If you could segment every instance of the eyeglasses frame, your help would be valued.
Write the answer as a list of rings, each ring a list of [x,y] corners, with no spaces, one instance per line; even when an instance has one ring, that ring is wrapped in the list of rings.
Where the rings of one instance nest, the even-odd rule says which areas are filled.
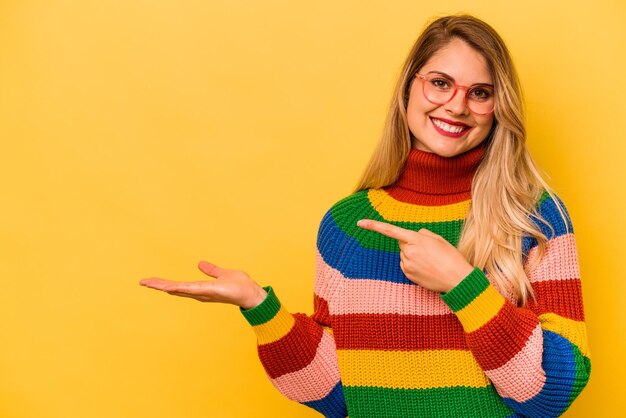
[[[473,111],[469,105],[468,100],[468,93],[471,88],[475,87],[474,85],[470,86],[461,85],[450,79],[454,86],[454,91],[452,95],[446,102],[442,103],[438,103],[433,101],[429,99],[425,92],[425,83],[427,80],[427,76],[415,72],[415,77],[422,81],[422,92],[425,98],[430,102],[434,104],[441,105],[447,104],[454,98],[459,90],[465,90],[464,101],[467,108],[470,112],[481,116],[485,116],[490,114],[495,111],[495,100],[494,103],[494,108],[490,111],[485,113],[481,113]]]

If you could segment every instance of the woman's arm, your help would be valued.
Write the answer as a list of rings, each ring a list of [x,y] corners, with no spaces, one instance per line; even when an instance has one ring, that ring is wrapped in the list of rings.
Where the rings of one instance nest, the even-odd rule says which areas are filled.
[[[242,310],[243,315],[253,327],[257,340],[259,357],[272,384],[286,397],[315,409],[328,417],[347,417],[347,412],[339,370],[335,343],[330,327],[330,318],[324,291],[329,288],[328,281],[333,279],[327,275],[323,259],[318,255],[316,266],[317,271],[314,298],[314,314],[310,317],[299,313],[291,314],[283,306],[272,289],[268,287],[268,297],[259,307],[249,310]]]
[[[480,365],[506,403],[517,412],[527,417],[549,417],[561,415],[587,384],[591,371],[584,318],[576,244],[568,214],[562,218],[554,201],[544,197],[539,206],[539,213],[549,224],[536,223],[549,239],[546,253],[539,261],[535,242],[525,239],[526,267],[536,265],[531,271],[527,271],[537,299],[525,308],[518,308],[499,293],[481,270],[471,266],[458,250],[441,237],[427,230],[413,231],[382,222],[363,220],[357,224],[362,228],[375,231],[398,240],[401,253],[401,269],[411,281],[428,289],[442,293],[441,297],[457,316],[465,331],[467,344]]]
[[[536,266],[527,272],[535,293],[535,299],[525,308],[516,307],[499,293],[480,270],[476,269],[457,286],[441,297],[457,315],[465,330],[467,342],[478,362],[507,404],[517,412],[529,417],[560,416],[569,406],[587,384],[591,370],[584,318],[577,250],[574,236],[568,214],[563,221],[554,201],[548,197],[539,205],[539,212],[550,225],[541,225],[542,231],[549,239],[545,253],[539,261],[536,244],[533,240],[525,240],[527,254],[525,266]]]
[[[301,314],[291,314],[282,304],[271,287],[262,288],[244,272],[221,268],[206,262],[199,263],[200,270],[216,280],[192,282],[178,282],[157,278],[143,279],[140,284],[178,296],[193,298],[200,301],[228,303],[240,306],[242,314],[251,325],[257,337],[259,357],[272,384],[288,398],[313,408],[328,417],[346,418],[347,412],[339,372],[335,342],[330,329],[331,324],[328,309],[328,301],[335,288],[333,270],[328,267],[319,254],[316,263],[316,277],[314,297],[314,312],[311,317]],[[322,222],[318,243],[323,241],[323,223],[328,220],[328,215]]]

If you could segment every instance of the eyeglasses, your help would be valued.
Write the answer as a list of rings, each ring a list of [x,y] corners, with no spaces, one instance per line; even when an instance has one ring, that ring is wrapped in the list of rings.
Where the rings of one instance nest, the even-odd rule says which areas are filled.
[[[440,73],[431,73],[424,75],[416,73],[416,77],[422,80],[423,90],[423,94],[428,101],[434,104],[442,105],[451,101],[455,96],[458,90],[466,90],[464,101],[467,107],[472,113],[479,115],[486,115],[493,112],[495,105],[494,90],[493,86],[484,84],[478,84],[470,86],[464,86],[456,84],[453,80]]]

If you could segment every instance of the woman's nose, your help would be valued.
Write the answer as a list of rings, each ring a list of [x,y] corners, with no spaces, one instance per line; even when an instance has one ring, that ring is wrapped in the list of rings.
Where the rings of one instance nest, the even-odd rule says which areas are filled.
[[[469,112],[466,101],[465,92],[464,90],[458,89],[450,100],[444,105],[444,109],[450,113],[453,114],[463,115],[467,115]]]

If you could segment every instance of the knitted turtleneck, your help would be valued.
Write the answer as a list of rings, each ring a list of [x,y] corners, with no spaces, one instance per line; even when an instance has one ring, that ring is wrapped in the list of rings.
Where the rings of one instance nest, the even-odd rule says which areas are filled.
[[[314,315],[291,314],[282,304],[271,287],[263,304],[242,312],[257,334],[259,357],[272,383],[288,398],[312,407],[328,417],[374,418],[397,417],[540,417],[561,415],[586,384],[590,370],[575,244],[571,226],[564,223],[554,201],[546,194],[538,204],[538,212],[550,225],[538,222],[537,226],[549,239],[545,255],[541,260],[532,240],[523,249],[536,298],[528,308],[518,308],[514,300],[503,297],[479,269],[474,269],[458,286],[443,295],[412,283],[402,271],[399,245],[397,240],[357,227],[357,221],[366,217],[416,231],[424,227],[456,245],[470,206],[472,178],[485,150],[482,146],[450,159],[412,149],[399,181],[385,189],[362,190],[336,203],[325,215],[318,231]]]
[[[400,176],[393,185],[384,189],[394,198],[404,202],[430,206],[448,204],[468,199],[470,198],[472,181],[476,170],[482,160],[486,149],[482,144],[464,153],[453,157],[442,157],[436,154],[423,151],[413,148],[410,153]]]

